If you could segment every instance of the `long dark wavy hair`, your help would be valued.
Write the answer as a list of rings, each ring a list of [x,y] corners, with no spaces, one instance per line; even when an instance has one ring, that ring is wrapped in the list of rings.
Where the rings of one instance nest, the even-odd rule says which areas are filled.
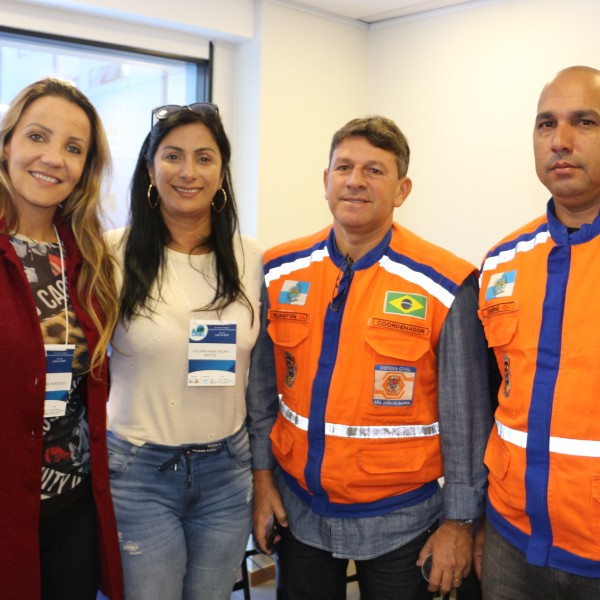
[[[183,108],[157,121],[143,143],[131,183],[129,226],[124,255],[124,278],[120,301],[120,317],[126,324],[143,310],[152,311],[153,301],[158,300],[150,295],[155,282],[160,284],[166,263],[166,248],[172,238],[159,209],[151,207],[148,196],[149,187],[151,183],[148,168],[153,166],[155,154],[162,140],[175,128],[191,124],[202,124],[209,129],[218,147],[222,162],[222,189],[226,192],[227,200],[220,213],[213,209],[209,237],[198,239],[196,247],[214,252],[216,287],[213,300],[206,306],[197,310],[222,310],[230,304],[238,300],[248,307],[253,322],[254,310],[244,291],[238,263],[234,251],[234,237],[239,236],[238,217],[230,170],[231,147],[217,109],[198,112]],[[214,205],[221,209],[223,202],[223,193],[219,190],[214,197]],[[152,193],[152,204],[158,197]]]

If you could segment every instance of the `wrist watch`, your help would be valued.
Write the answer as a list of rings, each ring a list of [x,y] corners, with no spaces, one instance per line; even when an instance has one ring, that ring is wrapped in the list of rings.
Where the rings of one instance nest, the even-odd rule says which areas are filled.
[[[461,520],[459,519],[454,521],[461,527],[464,527],[470,525],[472,525],[474,521],[473,519]]]

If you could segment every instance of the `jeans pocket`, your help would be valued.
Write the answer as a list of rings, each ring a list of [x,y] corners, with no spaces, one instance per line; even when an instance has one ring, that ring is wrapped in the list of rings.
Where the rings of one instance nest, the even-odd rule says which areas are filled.
[[[228,441],[228,445],[230,454],[235,460],[240,468],[248,468],[251,463],[251,457],[248,431],[243,430],[243,432],[234,435],[232,439]]]
[[[126,471],[128,467],[133,461],[133,456],[130,460],[130,456],[117,449],[111,448],[109,443],[108,451],[109,467],[109,479],[115,479],[123,475]]]

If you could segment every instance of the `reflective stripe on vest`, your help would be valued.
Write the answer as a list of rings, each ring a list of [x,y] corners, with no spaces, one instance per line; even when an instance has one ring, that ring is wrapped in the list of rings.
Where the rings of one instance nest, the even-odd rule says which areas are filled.
[[[287,262],[282,264],[277,267],[271,268],[265,275],[265,280],[266,286],[268,289],[270,282],[278,279],[283,276],[305,268],[308,268],[312,262],[322,262],[329,254],[326,247],[313,251],[310,255]]]
[[[380,259],[379,263],[382,268],[389,272],[418,285],[440,301],[446,308],[450,308],[456,296],[441,285],[429,277],[424,273],[411,269],[407,266],[394,261],[389,256],[385,255]]]
[[[514,247],[502,251],[495,255],[489,255],[485,260],[481,269],[481,275],[485,271],[496,269],[499,265],[513,260],[518,252],[526,252],[534,249],[536,245],[545,243],[550,239],[550,234],[548,230],[544,230],[537,233],[533,238],[526,240],[520,240]]]
[[[373,439],[392,439],[426,437],[430,437],[439,435],[439,422],[425,425],[389,426],[360,426],[346,425],[331,423],[325,423],[325,434],[330,436],[350,438]],[[292,410],[280,399],[280,411],[283,417],[301,430],[308,431],[309,422],[308,418],[300,416]]]
[[[600,441],[563,438],[553,436],[550,437],[549,448],[550,452],[568,455],[595,458],[600,458]],[[527,433],[512,429],[496,420],[496,424],[499,437],[503,440],[525,449],[527,445]]]

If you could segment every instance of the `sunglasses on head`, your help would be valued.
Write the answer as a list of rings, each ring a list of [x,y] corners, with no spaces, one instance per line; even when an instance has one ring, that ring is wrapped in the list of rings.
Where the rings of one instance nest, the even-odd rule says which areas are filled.
[[[187,105],[179,105],[171,104],[158,107],[152,110],[151,121],[151,128],[155,125],[157,121],[165,119],[170,115],[184,110],[188,110],[202,114],[218,114],[219,110],[216,104],[208,102],[200,102]]]

